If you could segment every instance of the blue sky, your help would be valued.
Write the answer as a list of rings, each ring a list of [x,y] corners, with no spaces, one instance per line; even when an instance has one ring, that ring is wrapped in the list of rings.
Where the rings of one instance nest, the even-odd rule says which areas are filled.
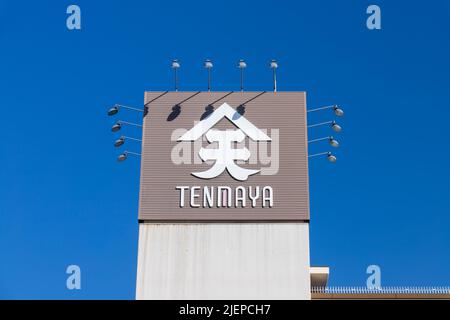
[[[382,285],[450,285],[450,182],[448,128],[450,117],[450,4],[444,0],[422,3],[415,1],[234,1],[35,1],[21,2],[0,0],[0,109],[2,113],[2,140],[0,151],[0,298],[87,299],[97,298],[134,299],[137,253],[137,216],[139,173],[138,158],[118,164],[112,142],[115,136],[109,130],[114,120],[105,116],[106,109],[115,103],[142,106],[144,90],[167,90],[172,88],[171,58],[181,59],[180,84],[182,90],[206,90],[206,75],[201,62],[208,57],[214,61],[213,90],[237,90],[239,86],[238,59],[245,58],[248,65],[245,82],[246,90],[271,90],[271,73],[266,64],[274,57],[279,61],[278,78],[279,90],[306,90],[309,108],[336,103],[345,108],[337,163],[333,165],[319,158],[310,162],[311,212],[311,265],[328,265],[331,269],[330,285],[365,285],[367,266],[375,263],[382,268]],[[82,290],[67,291],[65,269],[70,264],[80,265],[82,272]],[[371,4],[380,5],[382,13],[382,30],[371,31],[366,28],[366,7]],[[82,30],[70,31],[66,28],[66,9],[71,3],[81,6]],[[331,113],[312,114],[308,122],[330,120]],[[320,128],[308,132],[311,138],[330,134]],[[137,115],[129,114],[126,120],[139,121]],[[312,151],[325,151],[318,144]]]

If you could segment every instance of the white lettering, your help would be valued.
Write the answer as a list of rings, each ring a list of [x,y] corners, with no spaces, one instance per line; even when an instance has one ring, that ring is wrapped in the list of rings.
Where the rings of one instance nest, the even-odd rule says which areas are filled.
[[[251,199],[252,203],[252,207],[256,207],[256,201],[259,197],[259,193],[260,189],[259,186],[256,186],[255,189],[255,193],[253,196],[252,192],[252,188],[250,185],[249,190],[249,198]]]
[[[262,193],[263,197],[263,204],[262,202],[263,207],[266,207],[266,202],[268,202],[268,206],[271,207],[273,206],[273,191],[272,187],[268,186],[265,186],[263,189]]]
[[[214,203],[214,199],[213,201],[214,195],[214,190],[212,186],[209,190],[209,188],[205,186],[203,189],[204,196],[203,199],[203,207],[209,207],[209,208],[213,207]]]
[[[184,194],[186,189],[187,190],[190,188],[187,186],[176,186],[176,188],[174,189],[180,190],[180,206],[181,208],[184,207],[185,198]]]
[[[231,197],[231,189],[230,187],[220,186],[218,187],[217,198],[217,207],[219,207],[220,209],[221,206],[226,207],[231,207],[232,200]]]
[[[241,202],[241,207],[245,208],[246,204],[246,189],[242,186],[238,186],[235,191],[235,207],[239,207],[239,202]]]
[[[200,207],[200,205],[195,203],[195,199],[199,197],[199,194],[195,193],[195,191],[200,190],[200,187],[196,186],[195,186],[191,188],[190,202],[190,206],[193,207]]]
[[[215,204],[217,208],[246,208],[249,201],[252,207],[271,208],[274,206],[274,192],[272,186],[266,186],[262,187],[258,186],[250,186],[246,187],[242,186],[238,186],[234,188],[227,186],[176,186],[175,189],[179,191],[179,207],[181,208],[185,207],[186,197],[189,199],[189,206],[192,208],[213,208]]]

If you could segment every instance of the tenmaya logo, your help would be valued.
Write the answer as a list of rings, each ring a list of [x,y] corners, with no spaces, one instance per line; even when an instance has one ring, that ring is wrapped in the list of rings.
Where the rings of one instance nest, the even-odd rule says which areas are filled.
[[[246,135],[255,142],[262,141],[271,141],[272,139],[250,122],[233,108],[226,103],[224,103],[208,117],[201,121],[188,131],[181,136],[177,141],[196,141],[205,134],[207,141],[211,143],[217,143],[217,148],[213,149],[201,148],[199,151],[199,157],[204,161],[212,160],[214,163],[212,167],[205,171],[191,173],[196,177],[204,179],[209,179],[214,178],[220,175],[226,170],[235,179],[241,181],[247,180],[249,176],[260,172],[260,170],[246,169],[237,165],[234,161],[246,161],[251,157],[251,152],[246,148],[233,148],[233,144],[243,142]],[[239,129],[235,130],[229,130],[223,131],[212,129],[210,129],[225,117]]]

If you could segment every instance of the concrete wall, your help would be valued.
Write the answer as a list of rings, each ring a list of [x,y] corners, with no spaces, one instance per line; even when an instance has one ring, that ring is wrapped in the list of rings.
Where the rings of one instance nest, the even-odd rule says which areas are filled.
[[[173,224],[139,223],[139,241],[136,298],[141,299],[310,299],[309,248],[309,223],[199,223]]]

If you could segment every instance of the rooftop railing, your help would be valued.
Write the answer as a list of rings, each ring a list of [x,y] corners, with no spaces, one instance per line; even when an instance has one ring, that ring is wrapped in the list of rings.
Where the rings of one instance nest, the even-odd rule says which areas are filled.
[[[450,294],[450,287],[385,287],[373,288],[363,287],[341,286],[334,286],[330,287],[311,287],[311,293],[336,294],[430,294],[428,295],[437,294]]]

